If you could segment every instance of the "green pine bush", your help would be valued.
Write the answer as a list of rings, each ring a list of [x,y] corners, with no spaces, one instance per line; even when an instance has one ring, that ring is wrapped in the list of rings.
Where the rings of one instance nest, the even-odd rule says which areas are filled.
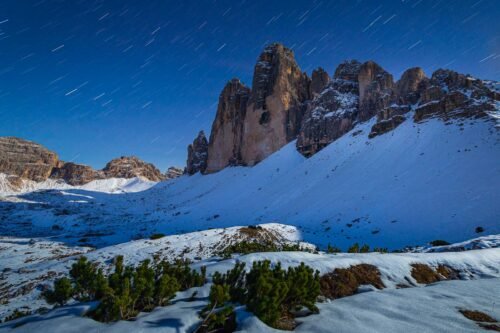
[[[63,277],[64,278],[57,279],[54,284],[54,290],[49,290],[44,293],[44,297],[49,304],[53,304],[55,303],[61,306],[65,304],[72,296],[74,292],[70,279]]]

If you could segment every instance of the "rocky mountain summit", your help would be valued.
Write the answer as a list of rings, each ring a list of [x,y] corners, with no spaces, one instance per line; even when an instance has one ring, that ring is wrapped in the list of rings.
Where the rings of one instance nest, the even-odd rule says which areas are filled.
[[[141,177],[153,181],[160,181],[166,178],[153,164],[147,163],[135,157],[120,157],[109,162],[103,170],[96,170],[89,166],[60,160],[57,154],[37,143],[14,137],[0,137],[0,173],[6,174],[10,183],[14,186],[23,179],[31,180],[37,182],[44,181],[48,179],[60,179],[71,185],[82,185],[98,179],[115,178],[128,178]]]
[[[50,175],[53,169],[59,165],[59,159],[57,154],[36,143],[29,141],[13,137],[0,137],[0,172],[36,181],[41,181],[47,179]]]
[[[114,159],[106,164],[106,165],[102,171],[107,178],[129,178],[140,177],[145,178],[152,181],[160,181],[164,179],[164,176],[153,164],[144,162],[136,157],[135,156],[127,157],[122,156],[122,157]]]
[[[337,67],[332,77],[322,68],[315,69],[310,77],[301,71],[291,50],[278,43],[273,43],[264,49],[256,62],[251,90],[237,79],[232,79],[224,88],[219,98],[219,104],[208,144],[199,136],[190,148],[187,166],[188,174],[216,172],[228,166],[241,165],[253,166],[291,141],[296,140],[296,148],[303,156],[310,157],[351,130],[358,124],[376,118],[368,137],[372,138],[392,130],[410,118],[417,122],[433,117],[445,120],[452,118],[486,118],[489,112],[495,110],[500,97],[498,91],[485,81],[449,70],[439,69],[428,78],[420,67],[407,69],[396,83],[393,76],[373,61],[361,62],[354,60],[345,61]]]

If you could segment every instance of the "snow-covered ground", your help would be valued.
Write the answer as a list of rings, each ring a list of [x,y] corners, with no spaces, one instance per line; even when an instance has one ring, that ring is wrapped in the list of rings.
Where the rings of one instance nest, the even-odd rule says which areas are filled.
[[[459,313],[458,309],[479,310],[500,318],[495,291],[500,288],[500,248],[449,253],[353,254],[335,254],[294,252],[256,253],[220,261],[213,258],[196,262],[193,267],[206,266],[209,278],[215,271],[223,272],[233,266],[236,261],[242,261],[250,268],[252,261],[268,259],[274,263],[281,262],[284,268],[304,262],[324,274],[332,271],[336,268],[343,268],[362,263],[374,265],[379,269],[385,289],[363,288],[364,293],[342,299],[319,304],[320,314],[298,319],[297,332],[330,332],[333,326],[338,332],[444,332],[448,331],[473,332],[478,330],[477,324],[466,319]],[[155,309],[152,313],[142,314],[134,321],[122,321],[110,324],[103,324],[82,316],[91,305],[83,304],[64,307],[43,315],[35,315],[0,325],[0,331],[12,332],[130,332],[189,332],[200,323],[198,312],[206,305],[209,285],[179,293],[171,306]],[[418,284],[411,276],[411,266],[415,263],[423,263],[434,267],[443,264],[460,271],[460,281],[441,282],[427,287]],[[239,330],[243,332],[275,332],[251,314],[244,311],[244,307],[239,307],[238,312]],[[133,256],[137,246],[117,250],[102,249],[87,254],[93,260],[101,260],[117,253]],[[194,301],[188,301],[194,290],[198,292]],[[67,261],[57,269],[55,264],[51,269],[58,270],[70,263]],[[410,288],[397,289],[403,284]],[[32,305],[35,299],[25,303]],[[136,255],[133,261],[141,259]]]
[[[500,133],[493,120],[456,120],[447,122],[431,119],[423,123],[405,122],[392,131],[372,139],[367,138],[372,122],[361,124],[308,160],[296,151],[292,142],[256,166],[227,168],[215,174],[187,176],[158,184],[144,191],[134,193],[110,194],[92,189],[69,189],[32,192],[9,197],[10,202],[0,202],[0,235],[25,237],[50,236],[71,244],[89,244],[100,247],[146,237],[156,232],[174,234],[214,228],[273,222],[298,226],[305,241],[324,247],[329,243],[345,249],[356,242],[392,249],[425,244],[436,239],[457,242],[484,235],[500,233],[500,204]],[[483,228],[484,232],[476,233],[477,226]]]
[[[313,250],[313,245],[301,242],[301,235],[295,227],[277,224],[264,224],[256,236],[240,227],[235,227],[224,229],[215,229],[179,235],[167,236],[156,240],[146,239],[132,241],[95,250],[89,247],[68,247],[63,243],[46,239],[0,237],[0,261],[3,271],[0,270],[0,303],[7,302],[9,303],[0,307],[0,319],[11,313],[14,309],[35,310],[47,305],[40,296],[44,286],[49,286],[55,279],[68,272],[72,264],[80,255],[85,254],[90,260],[102,263],[108,262],[119,255],[125,255],[125,263],[136,265],[142,260],[151,259],[155,256],[163,259],[172,261],[178,258],[183,258],[195,261],[208,259],[219,254],[223,250],[230,245],[243,240],[268,240],[278,244],[298,244],[303,248]]]
[[[68,184],[62,180],[48,179],[42,182],[37,182],[25,179],[21,180],[22,184],[19,188],[12,186],[8,180],[8,175],[0,172],[0,199],[6,200],[6,197],[13,196],[40,190],[57,190],[78,189],[109,193],[127,193],[143,191],[148,189],[158,183],[137,177],[128,179],[122,178],[112,178],[95,180],[80,186],[73,186]]]
[[[296,227],[276,224],[264,224],[258,236],[248,234],[245,228],[235,227],[224,229],[216,229],[180,235],[167,236],[154,240],[147,239],[132,241],[95,250],[88,247],[69,247],[61,243],[44,239],[0,238],[0,260],[4,268],[0,276],[0,299],[4,303],[0,309],[0,319],[18,309],[34,311],[47,306],[40,293],[57,278],[67,274],[71,266],[80,255],[85,254],[89,259],[103,264],[108,263],[118,255],[123,255],[126,263],[136,265],[144,259],[151,259],[155,256],[167,260],[186,258],[194,261],[193,267],[206,266],[209,275],[216,271],[224,272],[232,267],[236,261],[244,261],[250,268],[253,261],[268,259],[275,263],[279,261],[285,267],[298,265],[304,262],[324,274],[332,271],[336,268],[343,268],[363,263],[375,265],[381,273],[382,280],[388,289],[393,289],[401,285],[417,286],[417,284],[411,277],[411,263],[423,263],[435,267],[441,264],[459,270],[462,279],[470,279],[500,277],[500,248],[489,248],[460,252],[381,254],[377,253],[359,254],[336,254],[296,252],[256,253],[225,260],[216,257],[224,248],[241,240],[263,239],[271,239],[278,244],[300,242],[301,235]],[[300,243],[303,248],[312,249],[312,244]],[[500,245],[500,237],[496,237],[496,246]]]
[[[500,311],[495,294],[491,292],[500,286],[500,278],[478,280],[441,282],[425,288],[396,289],[364,293],[318,305],[320,310],[319,314],[299,319],[300,324],[294,332],[338,332],[342,333],[375,332],[383,333],[396,332],[420,333],[425,332],[480,332],[484,331],[474,322],[464,317],[458,310],[464,309],[481,311],[495,318],[500,318]],[[156,309],[150,313],[142,314],[134,321],[122,321],[110,324],[103,324],[82,316],[90,306],[86,305],[69,306],[55,310],[47,314],[19,320],[0,326],[0,332],[28,333],[35,332],[68,333],[93,332],[98,333],[147,332],[175,333],[192,331],[201,322],[197,312],[206,305],[207,288],[196,288],[199,294],[193,302],[185,302],[195,288],[182,294],[178,295],[171,306]],[[240,307],[237,311],[238,332],[256,333],[271,332],[284,332],[267,327],[257,318]],[[22,325],[14,329],[15,325]]]

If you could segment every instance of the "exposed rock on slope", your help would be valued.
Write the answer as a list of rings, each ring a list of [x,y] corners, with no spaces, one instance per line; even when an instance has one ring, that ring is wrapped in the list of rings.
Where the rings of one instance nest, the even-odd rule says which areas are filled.
[[[50,176],[52,169],[58,165],[58,158],[57,154],[36,143],[22,139],[13,137],[0,137],[0,172],[36,181],[41,181],[45,180]]]
[[[108,162],[104,169],[102,170],[107,178],[127,178],[142,177],[152,181],[160,181],[164,179],[164,177],[161,173],[153,164],[145,162],[141,160],[134,156],[128,157],[123,157],[122,157],[111,160],[113,161]]]
[[[183,175],[183,168],[173,166],[168,168],[165,174],[165,180],[169,180],[177,178]]]
[[[397,104],[412,104],[416,103],[418,99],[421,92],[422,88],[421,82],[427,79],[423,70],[419,67],[415,67],[409,69],[404,72],[400,79],[396,84],[395,90],[398,97]]]
[[[350,80],[358,75],[359,67],[356,61],[342,63],[337,70],[334,78],[316,98],[310,103],[304,116],[297,142],[297,150],[307,157],[311,156],[339,137],[347,132],[352,128],[358,114],[358,95],[359,93],[357,80]]]
[[[229,165],[237,165],[242,163],[241,152],[241,148],[244,122],[248,99],[250,94],[250,89],[244,85],[237,79],[233,79],[226,84],[220,95],[216,117],[213,123],[210,138],[208,149],[207,172],[212,172],[220,170]]]
[[[197,137],[188,147],[188,157],[186,167],[186,174],[192,175],[198,172],[205,172],[207,167],[208,147],[208,142],[203,131],[200,131]]]
[[[82,185],[90,182],[94,180],[99,179],[105,178],[104,172],[94,170],[92,167],[84,165],[67,162],[69,163],[64,163],[59,167],[54,168],[51,173],[50,178],[55,179],[63,179],[67,183],[71,185]]]
[[[317,95],[323,91],[323,90],[330,81],[330,77],[326,71],[322,68],[320,67],[314,70],[313,69],[310,87],[310,91],[309,96],[313,97]]]
[[[292,51],[280,44],[275,43],[267,47],[260,56],[254,70],[251,96],[248,105],[245,118],[241,151],[243,164],[254,165],[268,156],[296,137],[299,130],[303,111],[302,103],[309,99],[309,89],[310,79],[300,69],[296,62]]]
[[[419,121],[427,117],[437,116],[446,120],[451,117],[472,117],[479,118],[487,116],[487,112],[495,110],[494,100],[500,100],[497,93],[492,91],[484,85],[482,81],[450,70],[439,69],[435,71],[430,79],[421,93],[419,102],[415,112],[415,121]]]
[[[358,119],[361,121],[365,121],[376,115],[378,111],[384,108],[390,104],[393,98],[393,91],[394,85],[392,75],[387,72],[381,67],[373,61],[367,61],[361,67],[358,75],[359,91],[359,114]]]

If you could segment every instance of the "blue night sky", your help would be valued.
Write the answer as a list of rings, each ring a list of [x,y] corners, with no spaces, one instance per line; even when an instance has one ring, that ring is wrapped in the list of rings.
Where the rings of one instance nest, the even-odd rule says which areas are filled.
[[[486,79],[500,80],[500,0],[447,1],[443,0],[369,1],[154,1],[68,1],[0,0],[0,136],[17,136],[38,142],[59,153],[61,159],[102,168],[110,159],[123,155],[134,155],[157,165],[163,172],[170,165],[185,165],[187,145],[202,128],[208,135],[215,113],[219,94],[227,80],[237,76],[249,86],[256,60],[264,45],[274,41],[279,41],[292,48],[302,69],[310,74],[313,68],[321,66],[331,73],[343,59],[374,60],[398,78],[406,68],[420,65],[429,76],[436,68],[445,67]]]

